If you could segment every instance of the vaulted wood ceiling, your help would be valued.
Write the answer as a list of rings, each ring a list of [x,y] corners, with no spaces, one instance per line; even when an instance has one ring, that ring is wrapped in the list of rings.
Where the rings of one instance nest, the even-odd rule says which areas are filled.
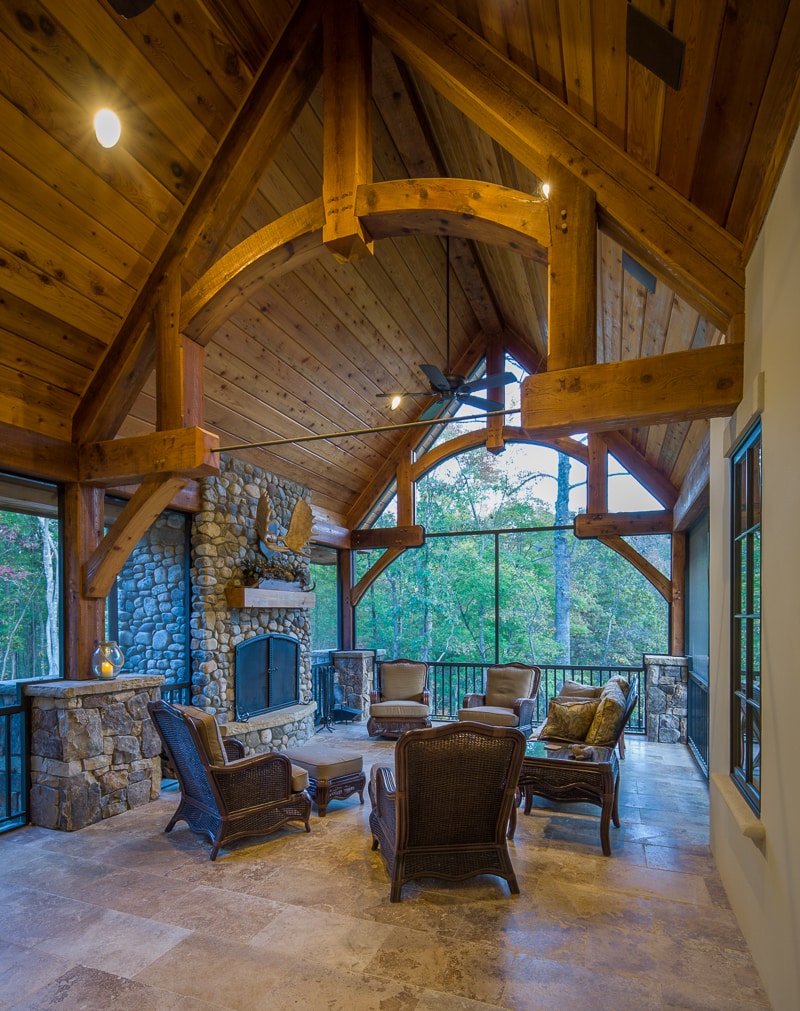
[[[65,478],[70,454],[58,447],[150,432],[158,423],[152,314],[163,278],[174,267],[184,296],[220,256],[272,225],[288,240],[285,215],[312,207],[324,190],[322,3],[281,0],[161,0],[132,20],[121,19],[103,0],[24,1],[0,6],[0,422],[3,439],[0,467]],[[685,43],[682,83],[676,91],[626,53],[626,0],[441,0],[364,0],[360,5],[372,34],[372,181],[451,177],[499,184],[540,200],[550,156],[587,182],[597,199],[596,362],[611,363],[718,345],[740,313],[742,276],[797,125],[800,108],[800,0],[636,0],[635,5]],[[342,263],[318,239],[278,243],[271,261],[203,332],[203,425],[226,446],[413,421],[428,403],[414,398],[392,413],[381,392],[426,389],[419,362],[445,364],[445,234],[452,233],[450,338],[455,371],[469,373],[485,355],[506,347],[531,373],[546,369],[548,356],[548,274],[543,255],[463,223],[474,216],[474,209],[384,238],[375,218],[373,254]],[[389,432],[244,450],[239,455],[311,488],[313,504],[346,525],[357,524],[392,472],[391,459],[405,433]],[[620,429],[626,443],[679,490],[705,435],[707,421],[687,418]],[[117,108],[123,120],[123,140],[109,151],[96,144],[91,123],[97,107]],[[654,293],[622,267],[628,253],[657,277]]]

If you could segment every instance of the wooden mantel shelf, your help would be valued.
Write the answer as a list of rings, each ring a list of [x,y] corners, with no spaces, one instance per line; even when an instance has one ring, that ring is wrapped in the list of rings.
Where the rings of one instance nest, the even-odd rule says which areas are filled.
[[[230,608],[280,608],[303,609],[312,608],[315,603],[315,593],[292,590],[279,590],[254,587],[233,586],[226,588],[227,603]]]

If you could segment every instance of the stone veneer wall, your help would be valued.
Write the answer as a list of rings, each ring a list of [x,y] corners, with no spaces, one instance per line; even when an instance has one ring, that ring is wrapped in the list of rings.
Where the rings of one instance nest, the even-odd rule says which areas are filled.
[[[241,641],[261,634],[278,633],[293,636],[300,641],[300,698],[311,694],[310,639],[310,614],[306,608],[228,608],[225,587],[242,584],[241,564],[256,557],[259,548],[254,519],[261,494],[268,494],[274,521],[286,531],[297,500],[308,495],[305,489],[249,463],[223,455],[219,475],[201,481],[201,511],[195,515],[192,533],[192,577],[193,595],[191,609],[192,703],[214,714],[224,733],[242,738],[249,751],[274,751],[304,743],[314,734],[313,707],[296,707],[252,719],[246,724],[235,724],[235,647]],[[288,563],[303,567],[307,582],[309,565],[303,556],[286,552]]]
[[[124,676],[108,681],[55,681],[26,685],[25,694],[31,698],[31,764],[30,818],[33,824],[71,832],[158,798],[161,783],[160,740],[147,711],[147,703],[160,697],[161,677]]]
[[[688,662],[687,657],[645,654],[643,659],[647,697],[646,702],[646,727],[647,741],[686,744],[688,740],[687,731],[688,701]]]

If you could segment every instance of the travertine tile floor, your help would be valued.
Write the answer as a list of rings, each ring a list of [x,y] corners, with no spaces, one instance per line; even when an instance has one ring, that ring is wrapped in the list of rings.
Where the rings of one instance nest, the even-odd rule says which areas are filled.
[[[460,884],[433,881],[406,885],[401,904],[390,904],[388,879],[380,854],[372,851],[365,806],[355,797],[331,804],[325,820],[313,816],[311,834],[288,829],[262,841],[240,840],[211,863],[208,843],[181,823],[167,836],[162,831],[176,805],[176,793],[165,790],[157,802],[71,835],[30,827],[0,837],[0,1008],[117,1011],[158,1011],[326,1009],[330,1011],[477,1011],[488,1008],[609,1011],[628,1009],[750,1009],[770,1006],[723,890],[708,847],[707,789],[686,748],[632,740],[622,767],[621,829],[612,829],[612,857],[601,856],[596,808],[540,806],[520,820],[511,851],[522,893],[510,898],[503,882],[487,877]],[[315,741],[364,753],[365,765],[392,763],[393,743],[367,739],[363,726],[338,726],[332,735],[322,730]]]

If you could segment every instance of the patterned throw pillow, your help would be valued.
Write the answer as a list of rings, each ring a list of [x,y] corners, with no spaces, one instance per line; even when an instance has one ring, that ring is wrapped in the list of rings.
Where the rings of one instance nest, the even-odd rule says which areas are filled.
[[[592,723],[600,701],[596,699],[574,698],[564,698],[556,696],[550,700],[547,720],[539,735],[543,739],[547,738],[574,741],[583,741],[588,730]]]
[[[626,696],[621,687],[620,681],[611,678],[603,688],[595,716],[585,738],[586,743],[603,746],[613,747],[622,729],[626,706]],[[620,679],[623,683],[627,684],[624,679]]]

